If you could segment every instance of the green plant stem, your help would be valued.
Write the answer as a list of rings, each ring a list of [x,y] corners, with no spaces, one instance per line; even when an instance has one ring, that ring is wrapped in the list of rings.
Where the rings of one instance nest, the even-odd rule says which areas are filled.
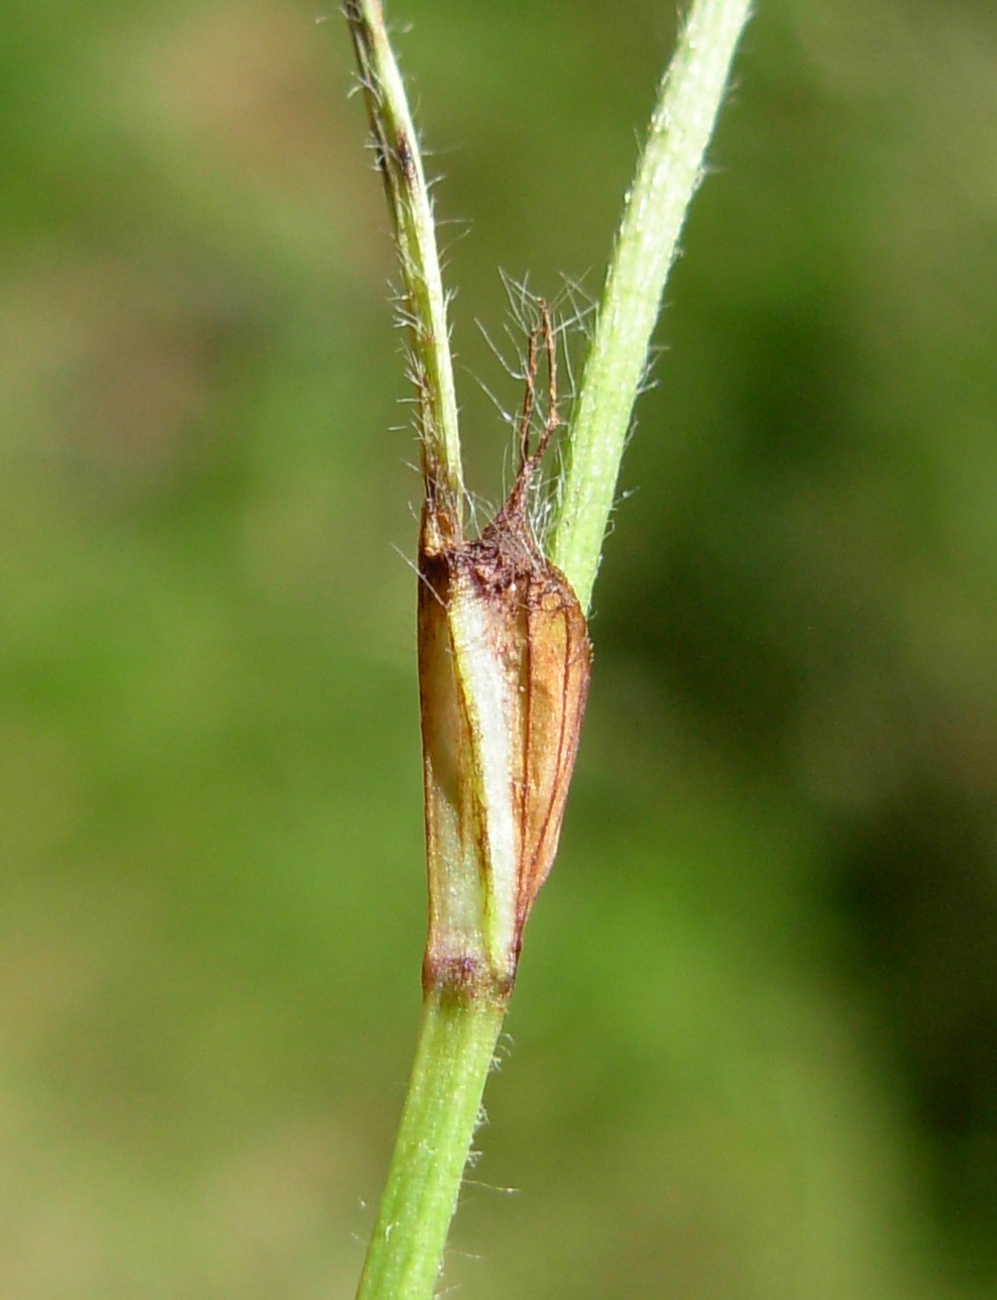
[[[402,276],[400,319],[409,331],[411,376],[418,398],[418,425],[426,486],[460,523],[464,496],[456,397],[444,294],[431,203],[418,141],[400,73],[387,35],[381,0],[346,0],[345,13],[352,37],[378,164],[384,181]]]
[[[612,259],[570,443],[551,557],[567,576],[584,608],[588,609],[634,401],[644,374],[648,346],[686,210],[702,173],[702,160],[723,95],[735,46],[748,16],[749,0],[695,0],[661,89]],[[431,1300],[507,998],[492,989],[445,991],[431,985],[426,998],[421,1035],[386,1188],[356,1300]],[[346,14],[353,38],[380,169],[384,177],[402,267],[404,323],[410,328],[412,375],[417,391],[427,502],[424,520],[451,513],[454,536],[460,537],[463,495],[457,416],[443,292],[429,200],[417,143],[400,76],[386,36],[380,0],[346,0]]]
[[[680,33],[671,64],[662,80],[646,143],[626,205],[606,283],[566,455],[558,515],[550,541],[551,558],[566,575],[584,610],[589,608],[635,399],[644,379],[649,345],[686,211],[702,176],[704,156],[724,94],[734,51],[749,14],[750,0],[696,0]]]
[[[435,988],[426,994],[419,1042],[387,1182],[357,1294],[357,1300],[429,1300],[433,1296],[451,1219],[455,1210],[466,1159],[477,1123],[483,1090],[506,1009],[504,997]]]

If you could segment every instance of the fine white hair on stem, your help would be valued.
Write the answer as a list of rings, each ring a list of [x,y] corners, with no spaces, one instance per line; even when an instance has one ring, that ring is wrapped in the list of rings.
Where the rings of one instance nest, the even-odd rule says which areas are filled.
[[[522,415],[522,385],[530,381],[526,342],[549,322],[553,346],[558,358],[556,391],[558,426],[565,432],[570,422],[568,416],[575,394],[574,351],[578,340],[586,339],[596,307],[577,280],[562,276],[561,288],[549,304],[531,288],[528,276],[519,280],[504,272],[499,272],[507,302],[508,319],[504,321],[499,339],[480,320],[476,321],[479,332],[505,374],[519,386],[513,407],[507,406],[479,376],[473,376],[498,413],[501,420],[518,436]],[[554,466],[531,484],[528,506],[531,527],[541,546],[556,517],[560,499],[560,482],[564,460],[560,445],[553,447]],[[552,413],[539,404],[531,414],[531,425],[539,434]],[[517,459],[520,454],[518,442],[508,444],[504,476],[507,484],[519,466],[517,462],[509,462],[514,445]]]
[[[445,603],[426,576],[420,572],[417,564],[396,544],[391,543],[391,548],[415,574],[418,581],[424,585],[441,608],[446,608]]]
[[[459,535],[463,488],[456,394],[454,384],[446,295],[443,288],[430,191],[408,99],[391,45],[380,0],[345,0],[344,11],[353,41],[378,168],[385,186],[401,266],[401,318],[408,334],[408,367],[418,401],[417,425],[422,442],[423,468],[427,489],[445,507],[451,527]]]
[[[585,340],[596,308],[578,281],[563,276],[560,291],[549,303],[531,289],[528,277],[518,280],[506,273],[500,273],[510,316],[501,329],[505,339],[499,341],[479,319],[477,328],[504,372],[519,385],[534,382],[525,344],[541,330],[550,329],[557,374],[555,378],[556,426],[565,434],[570,423],[568,415],[575,396],[574,352],[578,339]],[[564,456],[560,443],[552,447],[553,465],[531,482],[527,503],[530,526],[541,547],[559,512]],[[505,424],[513,430],[516,439],[508,445],[504,476],[507,484],[519,468],[522,389],[516,395],[516,406],[510,409],[477,375],[476,380]],[[554,413],[540,401],[529,415],[532,428],[540,436]],[[516,459],[510,476],[510,456],[514,447]]]
[[[503,423],[515,429],[519,420],[519,415],[517,411],[507,409],[496,394],[492,390],[479,376],[471,372],[475,382],[492,404]],[[490,342],[485,334],[486,341]]]
[[[495,507],[493,503],[477,493],[465,490],[465,502],[467,513],[469,534],[478,536],[495,514]]]

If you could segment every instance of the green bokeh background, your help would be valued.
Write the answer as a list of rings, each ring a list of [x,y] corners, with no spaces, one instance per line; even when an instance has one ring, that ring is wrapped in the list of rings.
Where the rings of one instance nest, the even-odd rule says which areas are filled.
[[[643,397],[594,605],[594,688],[558,866],[532,919],[503,1054],[449,1255],[447,1279],[469,1297],[541,1300],[973,1300],[997,1294],[997,19],[988,0],[760,0],[667,295],[654,390]],[[415,1043],[424,909],[412,557],[419,489],[399,348],[385,294],[394,261],[341,17],[298,0],[6,0],[0,36],[0,1293],[7,1300],[309,1300],[352,1296]],[[440,184],[470,481],[486,501],[498,498],[511,441],[478,381],[511,407],[519,395],[473,324],[500,335],[508,315],[498,268],[555,298],[566,274],[594,295],[673,28],[674,6],[650,0],[395,0],[400,46]]]

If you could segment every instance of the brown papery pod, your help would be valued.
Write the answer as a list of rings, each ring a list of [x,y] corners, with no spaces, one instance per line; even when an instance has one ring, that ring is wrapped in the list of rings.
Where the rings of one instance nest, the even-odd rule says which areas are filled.
[[[418,636],[429,892],[429,930],[423,984],[510,990],[514,979],[527,915],[554,861],[588,692],[591,658],[585,614],[565,575],[544,556],[527,517],[530,482],[557,424],[553,334],[546,308],[540,304],[551,377],[547,421],[534,453],[527,454],[540,331],[531,335],[526,397],[520,430],[521,464],[506,504],[476,540],[464,541],[456,514],[427,494],[420,539]]]

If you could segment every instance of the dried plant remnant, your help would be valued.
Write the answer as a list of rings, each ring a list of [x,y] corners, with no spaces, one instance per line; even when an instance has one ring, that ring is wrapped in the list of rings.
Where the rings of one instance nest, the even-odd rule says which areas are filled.
[[[531,333],[520,431],[520,467],[507,501],[477,540],[465,541],[460,523],[428,482],[420,543],[419,650],[430,911],[424,978],[427,987],[442,984],[512,988],[526,919],[555,857],[588,690],[591,656],[584,613],[567,579],[544,555],[527,516],[531,481],[558,425],[554,334],[547,306],[540,303],[541,327]],[[545,346],[549,375],[546,416],[535,450],[529,449],[541,340]]]

